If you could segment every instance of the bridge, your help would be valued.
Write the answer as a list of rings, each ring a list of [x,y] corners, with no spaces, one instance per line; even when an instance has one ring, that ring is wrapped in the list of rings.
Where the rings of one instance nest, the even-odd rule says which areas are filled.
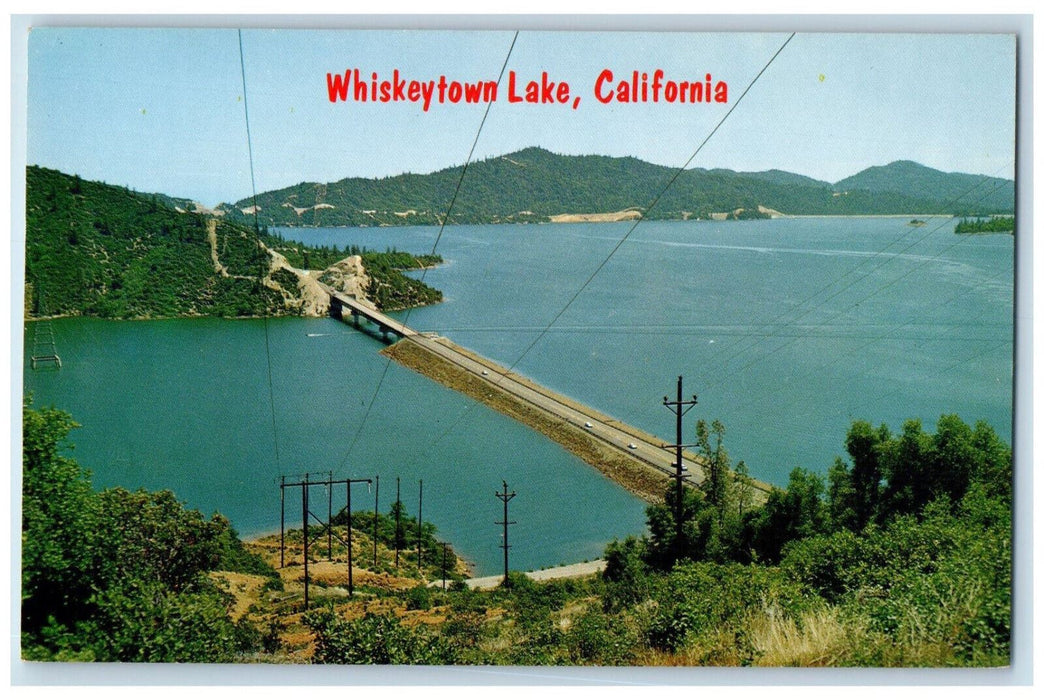
[[[354,326],[360,327],[359,319],[363,319],[378,327],[378,330],[387,342],[390,333],[402,338],[412,337],[418,335],[416,331],[370,306],[361,302],[354,297],[335,290],[327,285],[320,283],[321,287],[331,296],[330,315],[341,320],[347,321],[344,315],[345,310],[348,311]]]
[[[521,376],[494,362],[433,333],[419,332],[357,300],[323,285],[331,297],[331,315],[347,322],[343,311],[348,310],[353,323],[358,328],[360,317],[377,326],[385,339],[391,334],[419,347],[438,360],[480,382],[486,391],[496,391],[575,429],[632,460],[667,475],[676,474],[675,454],[666,450],[663,440],[597,411]],[[706,475],[701,465],[691,453],[683,457],[683,469],[690,484],[701,485]],[[764,498],[772,488],[768,485],[754,480],[755,497]]]

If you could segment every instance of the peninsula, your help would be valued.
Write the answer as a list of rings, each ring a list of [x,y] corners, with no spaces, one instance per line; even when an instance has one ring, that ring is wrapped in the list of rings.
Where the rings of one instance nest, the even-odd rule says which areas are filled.
[[[441,263],[439,256],[416,256],[399,251],[372,252],[353,246],[343,248],[306,246],[254,228],[252,223],[235,223],[205,212],[185,210],[183,200],[144,194],[35,166],[27,168],[26,233],[26,317],[74,315],[129,319],[206,316],[228,317],[301,315],[324,316],[329,310],[329,295],[321,288],[322,283],[386,311],[440,302],[442,293],[401,272]]]

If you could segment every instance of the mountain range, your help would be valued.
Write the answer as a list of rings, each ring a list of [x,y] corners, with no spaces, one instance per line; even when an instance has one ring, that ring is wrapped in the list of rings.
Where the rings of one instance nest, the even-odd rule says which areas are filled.
[[[470,163],[461,182],[461,165],[426,174],[407,173],[384,178],[348,178],[328,183],[306,182],[256,195],[258,222],[272,226],[353,226],[439,224],[450,201],[454,201],[449,223],[504,223],[545,222],[564,214],[594,214],[629,210],[648,219],[761,218],[780,215],[864,215],[949,214],[965,216],[1013,213],[1015,196],[1013,180],[971,174],[943,172],[906,160],[869,168],[833,184],[786,171],[739,172],[726,169],[675,169],[627,157],[560,155],[535,147]],[[230,220],[254,223],[254,197],[216,207]],[[188,201],[171,199],[169,203],[186,208]]]

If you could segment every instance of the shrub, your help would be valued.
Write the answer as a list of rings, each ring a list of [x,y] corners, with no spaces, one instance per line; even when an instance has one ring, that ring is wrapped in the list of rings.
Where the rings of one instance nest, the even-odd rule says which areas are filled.
[[[407,610],[429,610],[432,606],[432,592],[426,585],[419,585],[410,589],[406,594],[406,606]]]
[[[211,662],[232,661],[238,653],[256,648],[256,637],[248,627],[234,625],[229,616],[230,599],[203,576],[219,564],[223,551],[234,550],[229,522],[219,516],[206,521],[198,511],[185,509],[170,492],[153,493],[113,489],[94,494],[85,472],[72,460],[60,455],[69,430],[75,425],[66,413],[52,409],[34,410],[26,403],[23,414],[23,477],[22,642],[24,658],[66,660]]]
[[[632,663],[641,640],[636,629],[630,627],[624,617],[617,615],[608,615],[597,609],[590,609],[574,620],[565,636],[565,643],[572,662],[605,665],[624,665]]]
[[[767,606],[775,608],[780,614],[791,615],[804,611],[814,604],[798,585],[786,579],[778,568],[752,565],[696,563],[677,566],[668,576],[666,585],[656,591],[655,599],[657,606],[647,633],[647,642],[656,649],[675,652],[700,637],[728,632],[735,633],[743,629],[750,614]]]
[[[452,664],[457,658],[455,650],[443,639],[421,629],[404,627],[394,616],[368,613],[362,618],[350,622],[338,617],[330,607],[308,611],[302,619],[315,635],[316,647],[314,659],[315,663],[352,664]]]
[[[632,536],[627,538],[622,542],[615,540],[608,545],[605,551],[606,567],[601,577],[606,583],[603,602],[606,612],[616,611],[635,604],[645,599],[650,595],[651,587],[648,568],[644,560],[646,553],[646,543]]]

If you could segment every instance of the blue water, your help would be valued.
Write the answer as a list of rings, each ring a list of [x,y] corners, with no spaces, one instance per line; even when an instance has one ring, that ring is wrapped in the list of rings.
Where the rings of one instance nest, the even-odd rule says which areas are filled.
[[[435,248],[447,263],[416,275],[445,292],[445,303],[397,314],[415,328],[436,331],[537,381],[661,437],[673,440],[673,417],[660,403],[683,374],[686,394],[698,393],[699,405],[687,416],[686,431],[697,417],[723,420],[731,458],[745,461],[755,477],[783,486],[795,465],[826,474],[854,418],[899,428],[907,418],[921,418],[929,430],[942,413],[958,413],[967,421],[987,420],[1006,441],[1011,435],[1013,248],[1012,236],[955,236],[949,223],[910,228],[905,220],[864,218],[715,222],[643,222],[606,261],[632,224],[447,226]],[[598,556],[606,541],[644,529],[643,504],[545,438],[379,356],[380,341],[328,319],[269,320],[275,420],[270,410],[264,321],[188,320],[125,323],[67,318],[54,324],[63,370],[26,372],[26,385],[38,402],[68,409],[83,427],[74,432],[75,456],[93,471],[95,484],[171,489],[194,508],[222,511],[245,535],[279,528],[279,475],[333,470],[337,478],[381,475],[381,510],[387,510],[399,475],[405,504],[415,513],[419,479],[424,479],[424,515],[484,573],[499,570],[501,504],[493,495],[504,479],[519,495],[511,501],[511,568],[534,568]],[[283,235],[310,243],[432,251],[437,227],[386,229],[293,229]],[[356,485],[352,505],[372,503],[373,492]],[[379,383],[381,388],[364,425],[359,427]],[[297,524],[301,513],[289,507],[287,517]]]
[[[919,418],[930,428],[942,413],[959,413],[967,422],[985,420],[1010,441],[1012,396],[1013,239],[1010,235],[957,236],[946,221],[932,218],[923,228],[895,218],[808,219],[731,222],[645,222],[639,225],[570,305],[572,297],[632,227],[631,223],[445,228],[436,248],[449,264],[425,273],[425,280],[446,292],[446,303],[409,312],[412,327],[444,333],[463,345],[494,358],[555,389],[660,436],[673,439],[671,414],[661,404],[663,394],[673,393],[677,375],[684,375],[686,394],[698,393],[700,405],[689,416],[723,420],[727,429],[726,444],[734,460],[743,459],[757,477],[782,486],[795,465],[825,473],[835,456],[843,453],[844,434],[853,419],[863,419],[897,428],[908,418]],[[437,228],[296,230],[283,232],[309,242],[431,250]],[[517,359],[568,303],[568,308],[529,353]]]

